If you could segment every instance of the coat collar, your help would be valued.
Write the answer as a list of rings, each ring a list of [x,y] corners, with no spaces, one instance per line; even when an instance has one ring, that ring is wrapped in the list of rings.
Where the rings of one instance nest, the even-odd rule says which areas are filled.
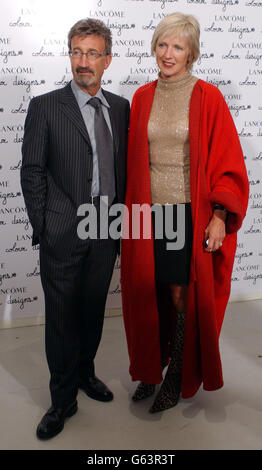
[[[60,90],[59,99],[61,108],[64,113],[71,121],[80,132],[91,147],[91,143],[80,109],[71,88],[71,82]]]

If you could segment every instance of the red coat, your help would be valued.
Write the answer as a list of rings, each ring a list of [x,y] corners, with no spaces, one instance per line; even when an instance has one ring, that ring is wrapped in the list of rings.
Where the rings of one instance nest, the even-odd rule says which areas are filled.
[[[248,180],[243,156],[238,136],[230,113],[222,95],[216,87],[199,79],[193,89],[189,114],[191,203],[193,226],[193,241],[186,321],[182,381],[182,396],[187,399],[196,393],[202,382],[205,390],[214,390],[220,388],[223,384],[222,370],[219,349],[219,336],[230,291],[231,277],[237,240],[236,233],[240,227],[246,211],[248,200]],[[160,383],[162,379],[160,360],[159,329],[154,267],[153,239],[122,239],[121,275],[123,311],[130,362],[130,373],[133,380],[140,380],[150,383]],[[150,185],[149,154],[147,127],[157,80],[138,89],[133,98],[131,113],[128,156],[126,205],[130,209],[132,203],[151,203]],[[204,233],[212,215],[212,206],[214,202],[221,204],[230,212],[227,223],[227,235],[221,248],[212,254],[205,252],[203,248]]]

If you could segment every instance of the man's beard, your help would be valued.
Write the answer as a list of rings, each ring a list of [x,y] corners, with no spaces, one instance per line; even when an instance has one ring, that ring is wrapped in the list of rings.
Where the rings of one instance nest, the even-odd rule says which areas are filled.
[[[75,76],[77,84],[84,88],[88,88],[89,86],[94,84],[95,80],[95,76],[94,71],[88,68],[89,67],[82,68],[84,67],[77,67],[75,74]],[[79,72],[83,72],[81,71],[90,72],[92,75],[93,73],[93,76],[89,76],[83,77],[80,75],[79,76]]]

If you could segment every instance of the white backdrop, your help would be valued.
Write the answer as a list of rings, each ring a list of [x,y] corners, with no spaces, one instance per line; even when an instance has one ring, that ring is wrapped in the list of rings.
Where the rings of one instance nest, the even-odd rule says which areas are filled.
[[[19,172],[21,165],[21,146],[26,112],[31,98],[67,84],[71,78],[70,63],[67,54],[67,34],[71,26],[78,20],[88,16],[103,20],[111,29],[113,34],[113,62],[104,75],[103,88],[131,99],[138,87],[156,78],[158,72],[154,58],[150,57],[150,41],[156,25],[167,14],[176,11],[195,14],[201,25],[201,55],[193,70],[195,75],[218,86],[228,103],[240,137],[246,161],[250,183],[250,201],[248,213],[238,239],[238,247],[232,279],[232,290],[231,301],[262,297],[262,235],[262,168],[262,25],[262,1],[252,0],[77,0],[73,2],[44,0],[2,0],[0,26],[0,232],[1,236],[0,253],[0,327],[39,323],[43,321],[44,305],[39,276],[38,249],[30,247],[32,232],[29,223],[19,181]],[[110,289],[107,305],[108,313],[113,314],[121,305],[121,293],[119,279],[119,263],[117,263]]]

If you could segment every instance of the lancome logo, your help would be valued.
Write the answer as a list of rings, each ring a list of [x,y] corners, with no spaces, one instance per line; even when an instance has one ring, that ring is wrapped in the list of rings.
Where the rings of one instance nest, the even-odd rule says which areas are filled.
[[[131,75],[136,74],[134,75],[149,74],[154,75],[158,73],[158,68],[156,67],[140,67],[138,68],[130,68],[130,73]]]
[[[34,73],[34,69],[31,67],[25,67],[27,66],[21,67],[22,66],[14,67],[13,66],[11,67],[1,68],[0,70],[0,74],[5,75],[12,75],[19,74],[17,75],[26,74],[32,74]]]
[[[11,38],[7,37],[0,37],[0,45],[10,45],[11,43]]]
[[[153,12],[153,19],[157,19],[160,20],[167,16],[169,14],[167,13],[162,12],[158,13]]]
[[[27,8],[21,8],[20,13],[22,15],[27,15],[29,16],[36,15],[36,11],[35,10],[30,8],[31,9]]]
[[[197,68],[199,69],[195,69],[194,72],[199,75],[203,74],[214,75],[221,75],[222,71],[222,69],[220,68]]]
[[[125,13],[124,11],[104,10],[91,10],[89,11],[89,15],[90,17],[103,18],[123,18],[125,17]]]
[[[2,125],[0,128],[0,132],[8,133],[9,132],[23,132],[24,130],[24,126],[21,124],[13,124],[9,125]]]
[[[1,187],[4,188],[9,187],[10,185],[10,184],[9,180],[3,180],[1,181],[0,182],[0,189]]]
[[[238,100],[238,101],[242,100],[242,95],[240,94],[235,93],[231,93],[229,94],[225,94],[223,95],[226,101]]]
[[[23,214],[21,215],[27,214],[27,210],[25,206],[13,206],[15,207],[10,207],[0,208],[0,214],[3,215],[8,215]]]
[[[237,22],[246,22],[246,16],[234,15],[215,15],[215,20],[223,22],[223,21],[230,22],[228,21]]]
[[[65,45],[67,45],[67,43],[66,39],[55,38],[49,39],[51,38],[45,38],[43,42],[44,45],[47,46]]]
[[[113,42],[113,46],[124,46],[139,47],[143,47],[145,46],[145,42],[144,40],[136,39],[118,39]]]
[[[249,69],[249,75],[262,75],[262,70],[260,69],[255,69],[253,70]]]
[[[236,42],[238,43],[233,42],[232,44],[232,48],[245,49],[262,49],[262,43],[260,42],[258,43],[252,42],[248,41],[250,42]]]

